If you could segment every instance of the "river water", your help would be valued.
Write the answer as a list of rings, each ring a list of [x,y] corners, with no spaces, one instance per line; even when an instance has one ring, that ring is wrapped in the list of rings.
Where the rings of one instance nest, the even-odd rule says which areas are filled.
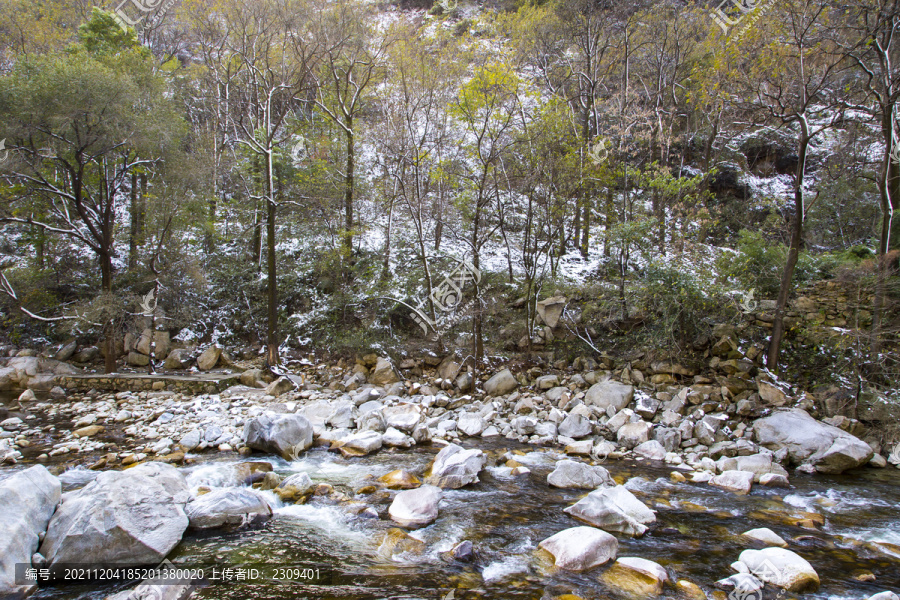
[[[627,598],[601,580],[607,565],[579,574],[553,570],[535,549],[540,541],[559,531],[581,524],[561,511],[588,492],[549,488],[545,478],[562,455],[556,450],[474,440],[469,446],[482,448],[490,458],[478,484],[444,492],[437,521],[411,534],[425,543],[390,548],[382,543],[392,525],[386,514],[393,492],[354,495],[370,475],[377,477],[399,468],[422,474],[440,447],[420,447],[349,459],[317,447],[292,463],[270,456],[252,457],[270,462],[280,475],[306,471],[315,482],[328,482],[349,499],[315,496],[305,505],[284,505],[269,493],[276,513],[266,524],[228,531],[188,532],[169,558],[177,566],[199,568],[210,579],[214,568],[220,579],[196,590],[193,598],[226,599],[424,599],[463,598],[543,599],[573,594],[586,599]],[[840,476],[791,474],[792,490],[755,487],[750,496],[738,496],[703,484],[673,483],[668,477],[672,469],[655,462],[607,461],[604,465],[616,479],[657,512],[657,525],[641,539],[619,536],[619,556],[636,556],[657,561],[674,577],[697,583],[713,598],[714,582],[734,573],[729,566],[749,544],[739,534],[753,528],[770,527],[814,566],[822,582],[820,590],[803,598],[864,599],[879,591],[900,589],[900,472],[896,469],[866,469]],[[182,468],[191,487],[230,485],[235,460],[211,460]],[[127,586],[120,584],[59,585],[41,589],[35,599],[102,598]],[[477,560],[467,563],[454,561],[445,554],[463,539],[473,541]],[[63,474],[64,490],[81,487],[95,475],[79,467]],[[825,522],[817,530],[793,524],[810,512],[823,516]],[[533,472],[514,477],[503,464],[510,456]],[[357,514],[363,506],[372,506],[382,518],[376,519]],[[257,577],[252,581],[236,581],[238,570]],[[287,581],[277,567],[295,568]],[[230,582],[221,578],[225,568],[233,569]],[[664,596],[679,597],[674,587],[667,587]]]

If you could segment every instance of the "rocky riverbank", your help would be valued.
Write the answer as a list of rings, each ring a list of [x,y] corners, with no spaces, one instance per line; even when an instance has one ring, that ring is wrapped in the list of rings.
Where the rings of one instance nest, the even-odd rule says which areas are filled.
[[[443,491],[475,486],[489,459],[477,446],[504,440],[561,453],[544,484],[555,488],[592,491],[563,511],[584,525],[559,532],[540,543],[561,568],[589,569],[613,559],[617,555],[606,533],[639,538],[655,528],[655,512],[596,462],[623,459],[670,466],[670,480],[746,496],[758,486],[789,490],[792,467],[806,473],[834,474],[869,465],[882,468],[888,462],[852,432],[863,434],[860,424],[844,417],[817,421],[811,397],[792,391],[748,361],[714,359],[703,375],[676,363],[633,364],[617,370],[589,359],[514,372],[506,367],[478,379],[451,357],[405,361],[396,366],[383,357],[368,356],[351,365],[299,364],[291,375],[268,381],[261,371],[248,369],[240,376],[243,383],[216,394],[193,396],[170,392],[71,393],[56,387],[42,400],[29,389],[18,397],[18,407],[1,422],[3,460],[86,466],[106,472],[56,509],[48,526],[42,512],[18,525],[44,540],[32,559],[37,566],[86,552],[99,563],[132,554],[143,564],[164,559],[189,528],[233,526],[272,516],[274,503],[302,503],[318,495],[344,502],[351,498],[307,477],[281,478],[269,468],[252,469],[225,488],[189,489],[175,465],[190,465],[210,458],[265,453],[292,462],[319,445],[353,460],[383,452],[404,452],[416,446],[443,447],[426,473],[401,472],[369,484],[368,493],[399,488],[383,518],[410,530],[439,521]],[[758,574],[759,555],[741,555],[736,575],[717,582],[720,588],[772,585],[798,592],[817,589],[818,576],[803,558],[788,550],[763,554],[764,560],[782,565],[786,580]],[[694,582],[671,579],[659,565],[638,557],[620,557],[604,576],[615,581],[638,581],[657,593],[672,584],[688,596]],[[116,525],[97,538],[77,527],[102,506]],[[531,469],[511,455],[500,462],[511,477],[530,477]],[[173,529],[164,535],[148,524],[162,519]],[[377,519],[379,512],[362,503],[357,512]],[[163,512],[133,516],[138,505],[145,512],[151,504]],[[144,525],[154,531],[154,544],[142,540]],[[268,496],[241,486],[241,482],[270,490]],[[770,530],[762,533],[767,544],[777,536]],[[139,465],[120,474],[109,470]]]

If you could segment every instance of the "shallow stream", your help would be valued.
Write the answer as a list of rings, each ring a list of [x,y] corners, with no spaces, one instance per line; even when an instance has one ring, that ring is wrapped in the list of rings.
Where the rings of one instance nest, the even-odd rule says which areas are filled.
[[[252,581],[215,582],[197,590],[192,598],[235,599],[315,598],[320,599],[441,598],[469,598],[538,599],[573,594],[585,599],[624,597],[601,581],[606,565],[582,574],[555,571],[538,557],[537,544],[554,533],[581,524],[561,511],[587,492],[549,488],[545,478],[562,454],[553,449],[537,449],[508,443],[477,441],[490,458],[478,484],[444,493],[437,522],[411,534],[425,543],[423,551],[386,551],[381,542],[392,525],[386,513],[394,492],[354,495],[369,475],[377,477],[400,468],[422,475],[439,447],[421,447],[348,459],[318,447],[292,463],[270,456],[252,457],[270,462],[281,476],[305,470],[315,482],[328,482],[351,499],[341,502],[318,495],[303,505],[283,505],[270,493],[276,514],[265,525],[229,531],[188,532],[169,558],[176,566],[202,567],[208,578],[213,568],[256,569],[260,576]],[[609,461],[603,465],[657,513],[657,525],[641,539],[619,536],[619,556],[636,556],[660,562],[673,577],[698,583],[711,598],[715,582],[734,573],[729,566],[749,544],[739,534],[750,529],[767,526],[789,542],[789,548],[810,561],[823,582],[819,591],[801,597],[859,600],[884,590],[900,591],[900,469],[867,469],[841,476],[792,474],[790,490],[755,487],[749,496],[740,496],[702,484],[672,483],[666,465],[646,462]],[[182,469],[192,487],[231,485],[234,460],[200,462]],[[59,585],[39,590],[34,599],[102,598],[127,586],[120,584]],[[445,554],[463,539],[473,541],[477,559],[470,563],[455,562]],[[80,468],[63,473],[64,489],[76,489],[96,474]],[[532,473],[513,477],[502,464],[508,451]],[[825,523],[815,530],[794,525],[808,511],[822,516]],[[302,568],[293,580],[275,580],[278,567]],[[361,504],[374,507],[381,519],[357,516]],[[675,589],[667,586],[664,596],[679,597]]]

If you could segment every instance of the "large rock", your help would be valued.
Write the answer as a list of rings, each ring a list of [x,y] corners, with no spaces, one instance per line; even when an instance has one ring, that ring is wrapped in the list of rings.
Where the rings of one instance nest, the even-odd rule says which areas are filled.
[[[212,345],[204,351],[201,354],[197,359],[197,366],[199,370],[206,371],[214,369],[218,363],[223,351],[222,348],[217,345]]]
[[[610,534],[594,527],[579,526],[564,530],[540,542],[539,547],[553,555],[556,567],[572,571],[584,571],[607,562],[616,556],[618,549],[618,540]]]
[[[512,374],[509,369],[505,369],[490,378],[484,385],[484,389],[487,394],[491,396],[498,396],[506,394],[515,390],[518,386],[518,382]]]
[[[624,424],[617,432],[617,440],[620,445],[630,449],[640,445],[646,442],[650,439],[650,434],[652,430],[652,424],[642,420],[637,422]]]
[[[340,447],[342,454],[346,457],[353,457],[364,456],[375,452],[381,448],[383,444],[383,437],[381,433],[373,430],[363,430],[344,438]]]
[[[132,366],[141,367],[149,365],[150,361],[150,357],[144,354],[138,352],[132,351],[128,353],[126,359],[126,363]]]
[[[378,358],[375,366],[372,370],[369,379],[372,384],[379,386],[384,386],[401,381],[398,375],[391,362],[383,358]]]
[[[486,426],[484,420],[480,415],[472,413],[465,413],[459,416],[457,428],[468,436],[476,436],[481,434],[485,430]]]
[[[299,454],[312,446],[313,434],[312,426],[306,418],[298,414],[284,414],[266,413],[246,421],[243,433],[244,442],[251,448],[262,451],[275,453],[288,460],[295,460]]]
[[[765,402],[772,406],[780,407],[785,405],[788,401],[787,394],[778,387],[764,380],[758,380],[758,393],[760,398]]]
[[[2,547],[0,554],[0,597],[18,595],[25,596],[30,590],[15,584],[15,567],[17,563],[31,565],[32,555],[37,551],[39,544],[39,536],[44,533],[59,502],[61,494],[61,483],[45,467],[38,465],[17,473],[0,483],[0,543]]]
[[[728,470],[714,477],[709,482],[710,485],[724,489],[742,495],[748,494],[751,490],[753,482],[754,476],[752,472],[746,471]]]
[[[267,518],[272,515],[272,508],[263,496],[254,490],[240,487],[217,489],[198,497],[190,502],[185,509],[191,527],[200,529],[220,527],[228,525],[240,525],[255,515],[261,515]]]
[[[292,380],[282,375],[266,387],[265,394],[270,396],[277,397],[283,394],[291,391],[295,389],[296,385]]]
[[[77,340],[72,340],[61,347],[54,356],[55,360],[63,362],[69,360],[75,353],[77,349]]]
[[[40,552],[51,565],[59,563],[90,563],[97,566],[114,564],[129,565],[157,564],[177,545],[188,525],[184,507],[190,499],[190,493],[184,478],[176,468],[166,464],[154,462],[143,464],[122,472],[110,471],[102,472],[84,488],[66,495],[50,522]]]
[[[666,448],[662,446],[662,444],[656,440],[648,440],[636,446],[633,450],[635,454],[639,455],[651,460],[664,460],[667,452]]]
[[[551,328],[556,328],[562,315],[567,302],[566,298],[562,296],[554,296],[536,303],[536,311],[542,322]]]
[[[404,491],[396,495],[389,509],[390,518],[402,527],[413,528],[423,527],[434,521],[438,515],[438,506],[442,494],[440,488],[430,485],[425,485],[418,488]]]
[[[478,474],[485,465],[485,456],[481,450],[475,449],[466,450],[455,444],[450,444],[438,453],[432,465],[430,474],[426,481],[431,484],[443,488],[455,489],[479,481]]]
[[[165,360],[164,364],[164,368],[168,370],[179,370],[186,369],[191,363],[193,359],[189,350],[185,349],[174,349],[169,354]]]
[[[382,409],[382,414],[388,427],[393,427],[397,429],[408,433],[413,431],[422,419],[422,406],[415,404],[402,404]]]
[[[810,563],[792,551],[781,548],[768,548],[761,550],[746,550],[741,553],[739,559],[747,568],[749,572],[762,581],[784,589],[790,592],[814,592],[818,590],[820,582],[817,574]]]
[[[656,597],[662,592],[664,584],[668,581],[668,575],[662,566],[652,561],[637,557],[620,557],[612,567],[603,574],[602,578],[605,583],[624,592],[628,596],[639,598],[645,598]]]
[[[606,381],[595,384],[588,389],[584,400],[585,404],[596,406],[605,411],[608,407],[613,406],[617,412],[626,407],[632,402],[634,394],[634,388],[630,385],[623,384],[613,381]]]
[[[618,532],[633,536],[641,536],[646,532],[648,524],[653,524],[656,520],[654,512],[645,505],[623,486],[619,486],[598,489],[590,493],[574,505],[564,510],[567,514],[607,531]]]
[[[777,412],[770,416],[756,421],[753,426],[755,438],[759,444],[775,452],[785,447],[791,460],[794,464],[807,463],[814,465],[817,471],[825,473],[840,473],[848,469],[864,465],[871,459],[874,453],[869,445],[850,434],[836,427],[817,421],[802,409],[790,409]]]
[[[548,475],[547,481],[550,486],[561,488],[578,489],[595,489],[602,486],[614,486],[615,483],[607,470],[601,466],[593,466],[570,459],[565,459],[557,462],[554,471]]]
[[[592,433],[592,425],[590,420],[579,414],[571,413],[558,425],[558,434],[575,439],[586,437]]]

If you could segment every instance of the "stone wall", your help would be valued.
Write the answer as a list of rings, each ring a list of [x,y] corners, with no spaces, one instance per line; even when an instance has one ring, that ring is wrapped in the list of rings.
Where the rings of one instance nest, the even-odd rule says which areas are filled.
[[[92,389],[100,391],[169,391],[192,395],[220,392],[227,388],[240,383],[239,374],[222,375],[217,377],[202,377],[132,374],[121,374],[111,375],[97,374],[95,375],[63,376],[59,378],[60,385],[69,390],[87,391]]]
[[[796,291],[789,302],[785,320],[786,330],[799,326],[821,330],[837,336],[843,333],[834,329],[868,329],[872,323],[871,307],[874,301],[874,291],[871,286],[861,286],[855,282],[831,281],[820,281]],[[775,300],[761,300],[757,309],[751,315],[756,325],[771,328],[774,322]]]

